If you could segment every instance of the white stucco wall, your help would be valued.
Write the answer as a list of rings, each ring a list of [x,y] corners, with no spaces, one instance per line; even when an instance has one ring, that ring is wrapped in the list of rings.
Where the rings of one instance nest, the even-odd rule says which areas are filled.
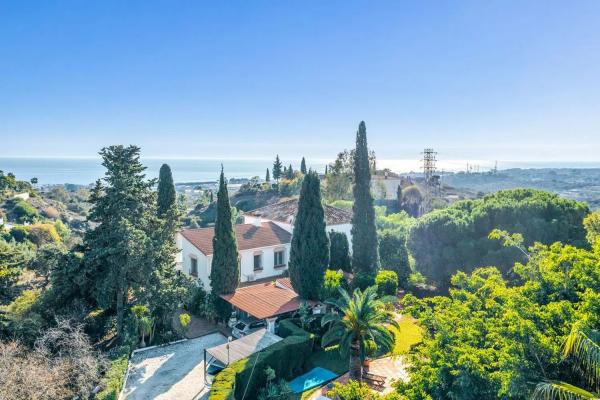
[[[181,261],[178,265],[178,269],[189,275],[191,271],[191,261],[194,256],[197,260],[198,268],[198,278],[201,280],[204,287],[207,291],[210,291],[210,266],[213,259],[209,256],[204,255],[201,251],[178,233],[178,239],[177,243],[179,248],[181,251],[179,256]]]
[[[240,251],[240,281],[244,282],[282,275],[287,269],[290,251],[290,244],[280,245]],[[195,257],[198,261],[198,277],[207,291],[211,291],[210,280],[210,271],[212,260],[212,256],[206,256],[197,248],[182,236],[178,233],[177,238],[177,244],[180,251],[176,258],[181,261],[177,263],[177,268],[184,273],[190,274],[192,258]],[[284,267],[275,268],[274,263],[274,253],[278,250],[284,250]],[[262,254],[262,270],[254,271],[254,255],[258,253]]]
[[[255,249],[240,251],[241,282],[246,282],[254,280],[282,275],[287,269],[289,259],[291,244],[285,244],[276,246],[266,247]],[[279,250],[284,250],[284,267],[275,268],[274,263],[274,253]],[[254,271],[254,255],[258,253],[262,254],[262,270]]]

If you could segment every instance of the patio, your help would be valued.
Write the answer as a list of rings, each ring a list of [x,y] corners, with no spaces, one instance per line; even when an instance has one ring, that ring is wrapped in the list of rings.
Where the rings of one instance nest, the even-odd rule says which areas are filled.
[[[395,389],[392,386],[395,380],[400,379],[407,382],[409,378],[406,363],[403,356],[390,356],[371,361],[369,367],[368,372],[372,374],[381,376],[386,378],[383,387],[374,390],[382,394],[386,394],[391,392]],[[329,390],[328,385],[326,385],[318,389],[307,398],[307,400],[317,400],[322,396],[326,397]],[[349,374],[347,373],[330,382],[331,384],[338,382],[342,384],[347,384],[349,380]],[[394,377],[393,379],[388,377]]]

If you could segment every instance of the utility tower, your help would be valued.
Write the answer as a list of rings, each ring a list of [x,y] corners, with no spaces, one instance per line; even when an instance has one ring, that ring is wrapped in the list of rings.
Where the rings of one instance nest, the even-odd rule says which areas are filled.
[[[424,155],[422,160],[423,164],[422,168],[425,176],[426,183],[430,182],[436,171],[436,161],[437,161],[436,157],[437,153],[431,148],[427,148],[420,154]]]
[[[441,187],[440,176],[436,174],[437,153],[431,148],[426,148],[422,153],[422,167],[425,179],[424,182],[424,200],[421,206],[421,214],[428,212],[432,209],[432,201],[435,197],[439,197],[441,194]]]

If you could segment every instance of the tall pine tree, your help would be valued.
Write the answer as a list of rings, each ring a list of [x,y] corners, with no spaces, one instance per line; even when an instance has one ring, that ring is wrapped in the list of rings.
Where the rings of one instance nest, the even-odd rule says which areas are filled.
[[[378,267],[378,242],[375,221],[375,213],[372,194],[371,193],[371,177],[369,155],[367,144],[366,127],[364,120],[360,122],[356,137],[356,146],[354,164],[354,177],[353,194],[354,198],[352,224],[352,268],[355,273],[360,273],[375,274]]]
[[[217,313],[221,320],[226,320],[229,316],[231,312],[231,305],[222,299],[218,295],[232,293],[236,290],[240,280],[240,272],[239,257],[236,238],[232,218],[232,212],[224,173],[222,168],[219,183],[219,189],[217,195],[217,214],[214,228],[213,247],[213,256],[210,276],[212,292]]]
[[[301,173],[305,175],[307,174],[307,170],[305,158],[303,157],[302,157],[300,169]]]
[[[93,282],[92,295],[102,308],[116,310],[117,318],[117,335],[122,338],[124,323],[124,318],[132,291],[145,287],[149,282],[149,278],[154,267],[156,258],[162,259],[162,248],[156,248],[153,243],[153,233],[156,229],[156,197],[152,189],[156,180],[145,180],[145,168],[140,162],[140,149],[135,146],[111,146],[100,151],[106,169],[105,178],[97,181],[90,197],[91,208],[89,219],[96,226],[85,234],[82,247],[84,254],[85,276]]]
[[[277,155],[274,163],[272,171],[273,177],[278,184],[280,178],[282,177],[283,167],[282,163],[280,160],[279,156]]]
[[[164,217],[168,211],[172,211],[176,200],[176,193],[170,168],[168,164],[163,164],[160,169],[157,192],[158,192],[157,204],[158,208],[158,216]]]
[[[318,300],[324,280],[324,273],[329,263],[329,241],[326,231],[323,207],[321,201],[320,182],[316,172],[308,171],[303,180],[293,232],[289,265],[289,272],[292,285],[302,299]]]

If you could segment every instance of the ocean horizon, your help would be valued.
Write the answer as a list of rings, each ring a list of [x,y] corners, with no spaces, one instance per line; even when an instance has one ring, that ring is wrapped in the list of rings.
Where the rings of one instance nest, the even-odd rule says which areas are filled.
[[[13,172],[20,180],[28,180],[34,177],[38,178],[39,185],[68,183],[82,185],[90,184],[103,177],[105,170],[99,157],[0,157],[0,168],[4,173]],[[157,178],[161,164],[166,163],[170,165],[175,183],[188,182],[217,181],[222,164],[227,178],[250,178],[255,176],[264,177],[267,168],[272,169],[273,160],[257,158],[167,158],[150,157],[140,159],[147,168],[146,175],[150,178]],[[498,170],[516,168],[600,168],[600,162],[580,161],[502,161],[498,160]],[[484,172],[496,166],[496,160],[439,160],[437,164],[438,170],[448,172],[457,172],[466,170],[467,165],[478,167],[480,172]],[[420,172],[420,161],[415,159],[383,159],[377,161],[378,168],[386,168],[399,173]],[[307,166],[320,172],[324,172],[326,164],[333,161],[324,159],[307,160]],[[282,159],[283,164],[287,166],[291,163],[294,169],[300,169],[300,159],[290,160]]]

